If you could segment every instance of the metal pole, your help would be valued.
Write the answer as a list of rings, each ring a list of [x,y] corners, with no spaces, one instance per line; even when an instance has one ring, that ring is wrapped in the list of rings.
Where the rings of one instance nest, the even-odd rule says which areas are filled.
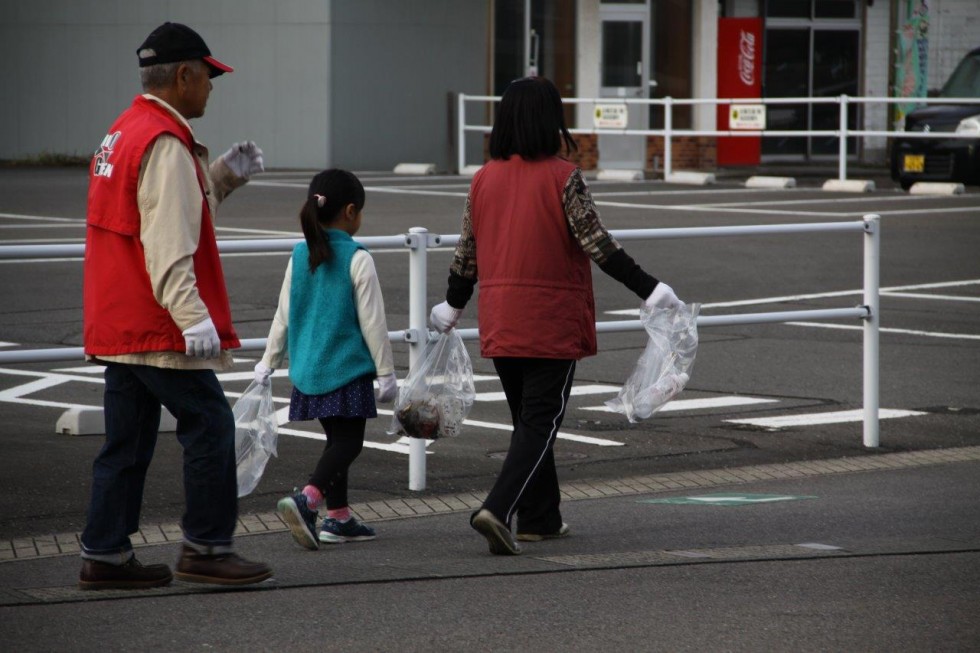
[[[421,227],[409,228],[406,240],[409,249],[409,331],[412,335],[409,346],[410,368],[414,367],[424,348],[428,338],[427,321],[427,261],[428,229]],[[415,491],[425,490],[426,482],[426,440],[421,438],[409,438],[409,489]]]
[[[879,413],[880,397],[879,374],[879,345],[880,311],[879,295],[880,285],[880,215],[870,214],[864,217],[866,226],[864,244],[864,276],[863,301],[869,312],[864,321],[863,330],[863,393],[864,411],[863,442],[865,447],[879,447]]]
[[[848,95],[840,95],[840,125],[839,148],[839,180],[844,181],[847,177],[846,167],[847,153],[847,127],[848,99]]]
[[[458,95],[457,118],[457,154],[458,158],[457,165],[457,174],[462,174],[465,167],[466,158],[465,151],[465,94],[461,93]]]
[[[664,181],[668,180],[672,173],[672,153],[671,142],[672,120],[672,98],[668,96],[664,98],[664,127],[665,131],[664,136]]]

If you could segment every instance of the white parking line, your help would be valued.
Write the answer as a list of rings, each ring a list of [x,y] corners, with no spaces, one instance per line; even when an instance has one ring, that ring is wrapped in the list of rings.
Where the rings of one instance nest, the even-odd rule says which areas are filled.
[[[601,384],[594,384],[592,385],[573,385],[570,394],[573,396],[577,396],[597,394],[602,394],[619,393],[620,386]],[[476,401],[488,402],[493,401],[505,401],[506,399],[504,392],[485,392],[475,394]]]
[[[922,336],[935,338],[956,339],[980,340],[980,335],[970,334],[962,334],[938,332],[932,332],[917,330],[881,327],[878,330],[883,333]],[[784,324],[813,328],[821,328],[847,330],[863,330],[863,326],[824,323],[810,322],[787,322]]]
[[[751,425],[766,428],[781,428],[832,424],[862,421],[864,416],[863,408],[854,410],[805,414],[763,418],[733,419],[724,421],[728,423]],[[880,408],[879,413],[879,419],[889,419],[924,415],[928,413],[918,411]]]
[[[728,396],[693,399],[674,399],[660,409],[660,412],[673,412],[710,409],[734,407],[770,403],[778,403],[778,400],[735,395]],[[582,408],[584,410],[602,412],[616,412],[605,406],[591,406]]]
[[[786,296],[777,296],[754,299],[725,302],[703,303],[700,309],[759,305],[801,301],[802,300],[849,296],[863,296],[863,289],[854,290],[837,291]],[[911,290],[947,288],[980,285],[980,279],[970,279],[966,280],[910,285],[881,288],[879,292],[883,295]],[[639,308],[632,308],[604,312],[607,314],[614,315],[639,316]]]

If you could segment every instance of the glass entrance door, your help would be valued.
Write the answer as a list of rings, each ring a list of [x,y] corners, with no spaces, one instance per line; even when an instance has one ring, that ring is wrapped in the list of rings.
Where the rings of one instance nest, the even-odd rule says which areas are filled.
[[[837,97],[841,95],[855,96],[859,94],[860,58],[860,25],[856,0],[767,0],[764,56],[763,95],[768,98],[787,97]],[[840,123],[839,104],[794,104],[790,105],[770,105],[767,114],[767,126],[773,130],[838,130]],[[807,159],[836,156],[840,149],[837,137],[769,137],[762,140],[762,153],[769,159]],[[857,129],[860,105],[850,104],[848,110],[848,128]],[[847,152],[854,155],[857,150],[857,138],[848,138]]]
[[[619,3],[603,2],[600,6],[600,16],[601,24],[600,97],[607,98],[614,104],[615,99],[646,98],[649,76],[649,63],[648,54],[650,50],[649,9],[646,2]],[[601,134],[598,139],[599,167],[605,169],[620,169],[643,170],[645,166],[646,140],[643,136],[611,135]],[[628,129],[643,129],[647,127],[649,111],[647,105],[628,105]]]

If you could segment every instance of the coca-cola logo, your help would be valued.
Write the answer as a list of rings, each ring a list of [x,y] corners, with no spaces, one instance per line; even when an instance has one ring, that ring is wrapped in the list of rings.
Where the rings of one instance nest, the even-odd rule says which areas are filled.
[[[740,35],[738,62],[739,77],[746,86],[754,86],[755,82],[756,37],[754,33],[741,30]]]

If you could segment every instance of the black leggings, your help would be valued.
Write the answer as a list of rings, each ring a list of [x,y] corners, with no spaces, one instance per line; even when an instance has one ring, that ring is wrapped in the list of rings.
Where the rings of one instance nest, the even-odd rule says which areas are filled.
[[[318,488],[324,496],[328,511],[349,506],[347,495],[348,485],[348,469],[360,453],[363,447],[366,419],[362,418],[329,417],[319,419],[326,435],[326,443],[317,466],[308,483]]]

